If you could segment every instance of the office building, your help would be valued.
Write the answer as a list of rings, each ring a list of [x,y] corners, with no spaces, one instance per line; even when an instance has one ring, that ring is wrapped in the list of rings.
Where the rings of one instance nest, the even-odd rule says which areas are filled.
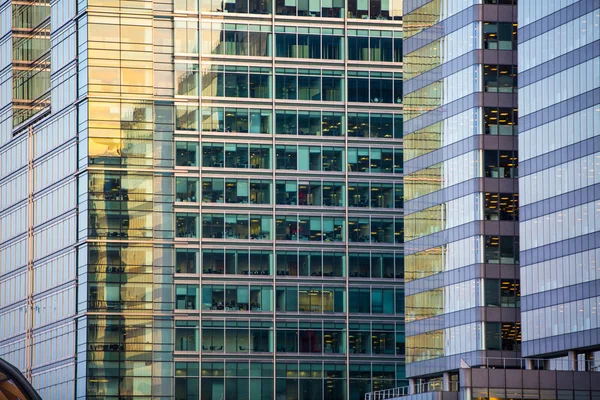
[[[600,300],[600,156],[600,1],[552,1],[547,3],[523,2],[519,3],[519,95],[520,201],[521,261],[521,306],[523,333],[522,356],[558,359],[564,357],[572,363],[588,360],[600,366],[600,346],[598,305]]]
[[[485,1],[481,2],[435,0],[430,2],[406,1],[404,5],[405,141],[406,309],[406,342],[407,377],[443,383],[446,387],[454,380],[462,359],[470,365],[476,365],[489,357],[517,357],[520,343],[519,314],[517,152],[516,6],[508,2]]]
[[[383,399],[414,395],[424,398],[503,398],[590,399],[600,395],[597,375],[600,345],[598,313],[597,273],[600,254],[600,180],[600,128],[600,1],[563,1],[477,1],[435,1],[427,2],[405,1],[405,101],[406,259],[407,373],[412,386],[373,393],[366,398]],[[518,108],[515,103],[516,67],[509,68],[518,38]],[[444,77],[444,84],[419,93],[425,85]],[[416,297],[430,289],[439,290],[439,297]],[[518,152],[508,144],[511,135],[518,135]],[[467,71],[460,81],[451,81],[455,70]],[[518,6],[518,31],[503,24],[514,22]],[[497,257],[489,257],[495,245],[499,248]],[[460,204],[461,196],[475,196]],[[463,247],[453,246],[470,237]],[[461,26],[470,26],[462,37]],[[498,109],[488,107],[496,100]],[[518,198],[516,189],[518,159]],[[475,107],[464,116],[464,109]]]
[[[189,0],[36,0],[27,2],[3,0],[0,6],[0,356],[18,367],[44,398],[136,399],[361,399],[366,392],[404,385],[404,303],[401,1]]]

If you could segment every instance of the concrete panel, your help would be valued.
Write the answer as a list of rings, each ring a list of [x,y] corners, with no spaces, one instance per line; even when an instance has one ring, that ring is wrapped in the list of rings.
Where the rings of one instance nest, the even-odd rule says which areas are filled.
[[[506,379],[506,373],[505,375],[506,370],[498,369],[490,369],[489,372],[489,387],[492,388],[500,388],[505,387]]]
[[[600,374],[596,372],[590,374],[592,374],[590,381],[590,384],[591,390],[598,391],[600,391]]]
[[[556,378],[557,385],[557,389],[560,390],[573,390],[574,388],[574,378],[573,380],[574,373],[570,371],[557,371],[557,380]]]
[[[510,370],[506,370],[506,387],[509,388],[522,388],[523,386],[523,377],[522,370],[516,370],[508,369]]]
[[[557,371],[539,371],[540,387],[540,389],[556,389],[556,377]]]
[[[471,386],[474,387],[488,387],[489,385],[488,374],[488,369],[482,368],[480,369],[471,369]]]
[[[595,374],[585,371],[579,372],[573,372],[574,378],[574,388],[577,390],[591,390],[591,383],[590,379],[593,374],[597,380],[600,378],[600,374],[595,375]]]
[[[540,386],[540,375],[539,371],[535,370],[525,370],[524,369],[522,378],[523,386],[524,389],[538,389]]]

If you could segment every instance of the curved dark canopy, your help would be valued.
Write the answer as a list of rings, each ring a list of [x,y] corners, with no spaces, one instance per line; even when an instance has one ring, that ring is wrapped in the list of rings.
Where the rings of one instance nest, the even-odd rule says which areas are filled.
[[[0,400],[41,400],[41,398],[34,389],[17,368],[0,358]]]

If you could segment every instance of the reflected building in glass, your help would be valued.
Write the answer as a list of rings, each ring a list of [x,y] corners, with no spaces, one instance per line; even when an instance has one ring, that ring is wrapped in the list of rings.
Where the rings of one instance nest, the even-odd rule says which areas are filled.
[[[360,399],[365,392],[404,385],[404,225],[401,1],[319,0],[199,0],[37,0],[30,2],[3,0],[0,6],[0,356],[18,367],[44,398],[137,399]]]
[[[600,301],[600,122],[600,3],[596,1],[559,1],[543,2],[534,1],[519,3],[519,44],[520,174],[519,185],[521,196],[521,258],[523,345],[523,357],[566,358],[575,369],[584,369],[589,360],[598,369],[600,344],[600,318],[598,308]]]
[[[453,1],[437,0],[430,1],[406,0],[404,4],[404,101],[406,268],[406,349],[407,375],[412,381],[447,390],[457,384],[459,367],[486,365],[486,357],[520,357],[518,200],[517,179],[517,16],[516,1],[478,0]]]

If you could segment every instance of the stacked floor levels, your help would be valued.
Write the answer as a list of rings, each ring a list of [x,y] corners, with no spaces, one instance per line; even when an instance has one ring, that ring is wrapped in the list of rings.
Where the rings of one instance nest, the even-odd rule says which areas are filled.
[[[402,45],[399,1],[227,1],[165,0],[143,1],[68,0],[23,2],[4,0],[0,10],[0,355],[20,368],[44,398],[309,399],[357,399],[365,392],[401,385],[404,381],[404,307],[402,91]]]
[[[520,348],[518,203],[517,182],[517,81],[516,76],[517,10],[511,1],[459,1],[435,0],[427,2],[411,0],[404,2],[405,143],[406,293],[407,377],[422,381],[443,382],[444,388],[457,378],[462,359],[469,365],[479,365],[487,357],[518,357]]]

